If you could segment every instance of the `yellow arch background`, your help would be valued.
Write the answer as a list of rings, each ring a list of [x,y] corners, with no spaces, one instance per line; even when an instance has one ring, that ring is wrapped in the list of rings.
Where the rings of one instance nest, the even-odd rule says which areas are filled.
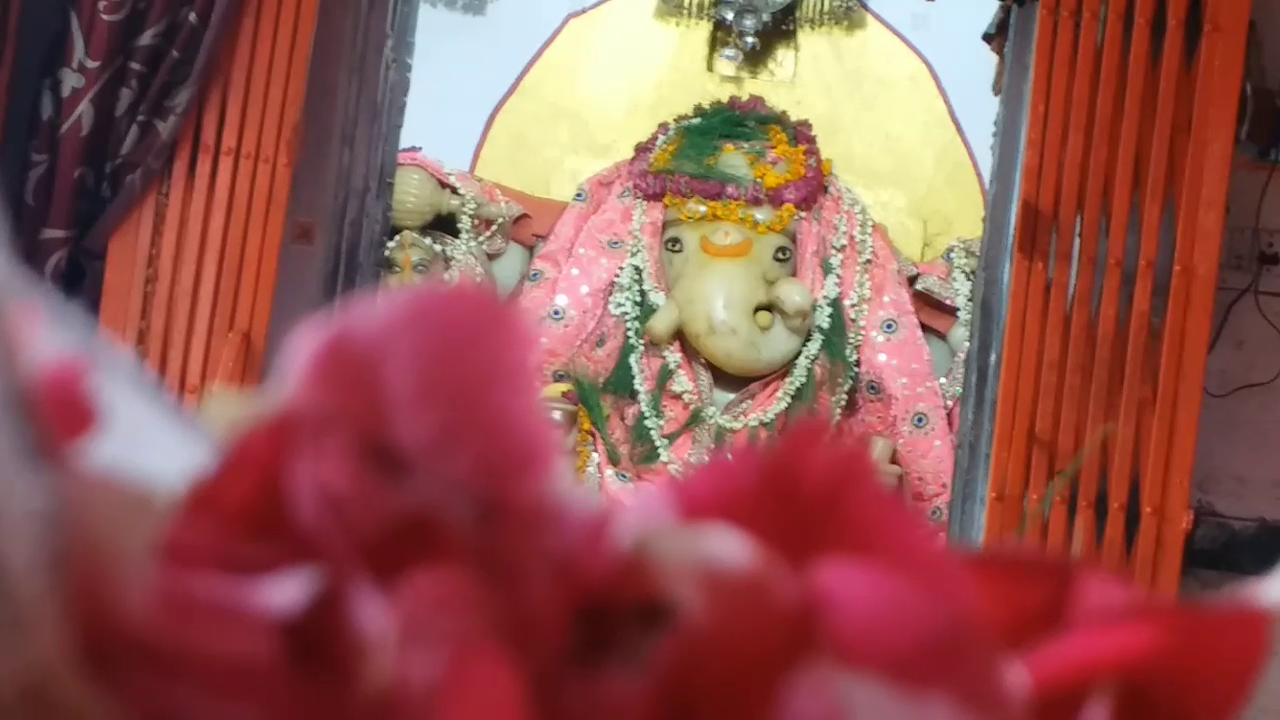
[[[791,83],[726,79],[706,71],[709,30],[705,24],[674,24],[654,18],[655,0],[610,0],[569,20],[496,110],[473,165],[476,174],[532,194],[568,200],[582,181],[624,157],[662,121],[690,110],[695,104],[740,94],[759,94],[778,107],[813,123],[823,153],[834,162],[835,170],[860,195],[903,253],[915,260],[934,260],[953,239],[981,237],[984,212],[984,191],[962,135],[930,70],[914,50],[877,18],[868,14],[865,24],[853,31],[801,30],[795,77]]]

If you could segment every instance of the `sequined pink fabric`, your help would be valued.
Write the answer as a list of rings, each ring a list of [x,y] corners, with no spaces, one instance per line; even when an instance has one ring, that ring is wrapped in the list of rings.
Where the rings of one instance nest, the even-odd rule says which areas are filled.
[[[857,249],[858,215],[850,210],[841,217],[842,203],[833,191],[800,223],[797,234],[797,275],[819,297],[831,239],[844,227],[849,243],[842,268],[842,297],[849,298],[866,291],[866,311],[862,319],[858,382],[841,427],[846,432],[885,436],[894,442],[912,499],[937,522],[946,518],[953,467],[953,438],[919,323],[915,319],[909,293],[892,249],[881,232],[872,234],[872,257],[862,257]],[[539,326],[546,382],[563,382],[576,373],[600,380],[615,366],[623,347],[624,323],[608,310],[609,297],[636,237],[643,244],[653,278],[661,283],[659,258],[664,210],[660,203],[645,203],[638,219],[626,162],[591,178],[578,193],[533,261],[517,301],[533,315]],[[661,481],[669,475],[663,465],[638,467],[628,461],[626,442],[640,414],[635,402],[610,418],[609,436],[621,451],[618,463],[610,462],[601,444],[601,489],[606,495],[623,498],[633,493],[637,483]],[[785,382],[785,372],[753,384],[736,399],[750,413],[771,405]],[[665,433],[678,434],[695,409],[670,390],[660,399]],[[694,432],[686,432],[671,443],[676,462],[696,462],[707,449]],[[642,361],[651,379],[662,365],[662,349],[647,347]],[[691,378],[699,373],[698,361],[683,352],[681,369]],[[746,430],[728,437],[728,447],[754,440]],[[830,412],[832,397],[820,391],[816,404],[819,412]],[[818,387],[826,388],[825,367],[818,368]],[[858,315],[846,307],[846,323],[855,323]]]

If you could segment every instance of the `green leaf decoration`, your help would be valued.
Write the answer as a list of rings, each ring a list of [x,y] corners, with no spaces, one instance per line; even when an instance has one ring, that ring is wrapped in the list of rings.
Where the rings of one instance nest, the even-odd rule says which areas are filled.
[[[631,461],[637,468],[656,464],[660,460],[658,450],[642,419],[637,418],[631,429]]]
[[[660,366],[656,380],[654,391],[650,397],[651,409],[659,413],[661,412],[661,408],[662,400],[670,384],[674,377],[674,372],[670,366],[665,362]]]
[[[637,400],[634,374],[630,359],[638,350],[631,341],[627,340],[622,345],[618,359],[601,386],[602,393],[606,395],[633,401]]]
[[[575,376],[570,379],[581,408],[586,412],[595,432],[600,439],[605,448],[610,464],[616,466],[621,462],[621,454],[609,435],[607,421],[608,415],[600,387],[582,376]]]
[[[706,179],[739,185],[744,184],[744,179],[720,169],[715,162],[725,144],[748,145],[763,143],[768,140],[768,126],[779,125],[786,131],[790,140],[794,140],[793,128],[779,114],[742,112],[717,103],[696,114],[697,122],[683,123],[672,141],[676,143],[670,166],[660,171],[664,174],[678,174],[697,179]]]

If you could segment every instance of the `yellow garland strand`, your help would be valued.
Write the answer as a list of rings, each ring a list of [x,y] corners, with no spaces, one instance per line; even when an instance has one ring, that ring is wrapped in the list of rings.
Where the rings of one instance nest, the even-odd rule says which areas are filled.
[[[771,191],[804,178],[806,170],[806,154],[804,148],[792,145],[782,127],[777,125],[767,127],[770,149],[779,162],[771,162],[766,158],[752,161],[752,168],[754,176],[763,186],[766,191]],[[732,146],[726,146],[726,150],[732,150]]]
[[[587,412],[580,407],[577,414],[578,425],[577,432],[576,463],[576,471],[579,479],[585,477],[589,466],[591,455],[594,445],[592,426]]]
[[[735,223],[758,233],[783,234],[800,213],[790,202],[775,209],[771,218],[761,219],[747,202],[740,200],[729,200],[715,201],[691,200],[668,194],[664,199],[664,205],[670,208],[679,208],[680,220],[684,222],[707,221],[719,221]]]
[[[677,134],[672,137],[661,147],[654,151],[650,159],[649,168],[650,172],[659,172],[668,169],[671,165],[674,155],[680,146],[680,136]]]
[[[669,208],[680,208],[680,219],[685,222],[704,220],[730,222],[741,225],[756,232],[782,234],[800,214],[794,205],[789,203],[777,208],[770,219],[762,220],[742,200],[693,201],[668,194],[663,202]],[[770,150],[775,161],[766,158],[749,158],[754,179],[768,192],[802,179],[806,171],[806,148],[792,145],[784,129],[779,124],[767,127]],[[653,153],[649,166],[651,171],[661,171],[670,167],[672,159],[680,144],[677,134]],[[832,169],[830,160],[824,160],[822,166],[823,176],[830,176]],[[722,154],[738,151],[732,143],[722,146]],[[708,164],[715,164],[717,157],[708,158]]]

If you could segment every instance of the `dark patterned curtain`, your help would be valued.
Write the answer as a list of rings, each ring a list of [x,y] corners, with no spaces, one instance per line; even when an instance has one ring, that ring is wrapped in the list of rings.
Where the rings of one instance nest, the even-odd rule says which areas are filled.
[[[198,104],[199,91],[213,63],[222,36],[232,27],[239,0],[65,0],[66,28],[42,63],[41,84],[29,122],[17,180],[14,210],[24,258],[52,282],[96,307],[109,237],[166,160],[183,121]]]

